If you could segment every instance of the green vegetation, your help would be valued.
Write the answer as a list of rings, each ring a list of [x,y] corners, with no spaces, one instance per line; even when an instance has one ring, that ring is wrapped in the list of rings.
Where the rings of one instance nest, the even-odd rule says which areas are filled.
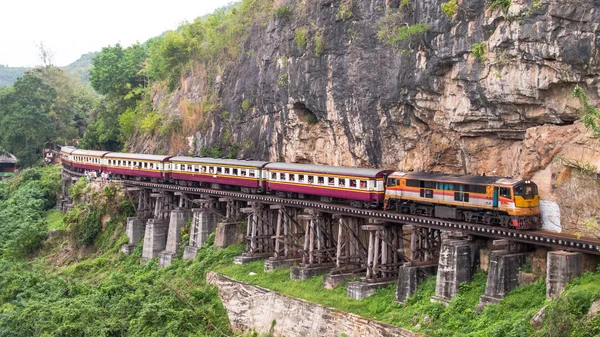
[[[400,13],[389,13],[383,17],[379,23],[379,30],[377,35],[379,40],[388,45],[394,46],[398,46],[403,43],[407,43],[409,44],[416,41],[429,31],[429,26],[425,23],[420,23],[412,25],[399,25],[400,17]]]
[[[306,46],[307,42],[307,30],[305,29],[296,29],[295,34],[295,39],[297,46],[299,49],[303,49]]]
[[[481,62],[485,61],[486,57],[486,46],[485,42],[481,42],[483,43],[476,43],[471,46],[471,53],[475,58]]]
[[[241,108],[244,110],[248,110],[252,107],[250,103],[247,99],[244,99],[241,105]]]
[[[315,34],[315,56],[319,57],[323,54],[324,50],[324,42],[323,35],[320,31],[319,33]]]
[[[79,82],[72,80],[64,70],[51,66],[29,70],[11,86],[0,89],[0,124],[2,128],[0,135],[0,147],[16,156],[21,167],[29,167],[42,159],[42,149],[49,143],[65,144],[80,136],[80,129],[85,126],[87,118],[98,102],[97,97]]]
[[[308,124],[313,125],[318,123],[318,119],[315,114],[309,113],[307,116],[307,120]]]
[[[572,95],[577,98],[578,98],[582,106],[582,119],[585,126],[590,129],[593,133],[594,137],[600,137],[600,126],[598,126],[598,121],[600,118],[600,109],[597,108],[590,104],[589,99],[584,90],[584,89],[577,85],[574,89]]]
[[[341,21],[345,21],[349,19],[353,16],[352,8],[354,5],[354,0],[342,0],[336,14],[336,20]]]
[[[449,18],[453,18],[456,14],[458,12],[459,6],[457,0],[449,0],[441,5],[442,10],[447,17]]]
[[[282,22],[286,22],[292,17],[293,13],[293,10],[289,5],[285,4],[280,6],[275,10],[275,15],[278,19],[284,21]]]
[[[64,217],[71,235],[45,241],[43,250],[37,250],[50,226],[57,227],[61,216],[54,211],[46,212],[53,204],[60,180],[56,166],[25,170],[17,177],[0,183],[0,336],[219,336],[230,335],[227,316],[214,287],[205,284],[205,275],[208,270],[230,261],[243,250],[239,244],[217,252],[212,246],[213,238],[200,251],[195,261],[178,260],[168,268],[158,269],[155,260],[147,264],[139,264],[142,248],[141,243],[129,257],[122,256],[118,247],[126,241],[124,230],[125,219],[132,209],[123,192],[114,187],[95,188],[81,179],[70,191],[76,199],[76,207]],[[89,248],[75,251],[60,247],[72,247],[73,238],[82,240]]]
[[[489,0],[489,7],[492,9],[500,9],[505,12],[507,12],[511,4],[511,0]]]
[[[0,181],[0,259],[12,259],[23,258],[37,249],[46,235],[47,231],[47,225],[45,215],[46,211],[53,207],[56,201],[56,194],[60,186],[58,171],[56,167],[45,167],[25,170],[18,176],[6,181]]]

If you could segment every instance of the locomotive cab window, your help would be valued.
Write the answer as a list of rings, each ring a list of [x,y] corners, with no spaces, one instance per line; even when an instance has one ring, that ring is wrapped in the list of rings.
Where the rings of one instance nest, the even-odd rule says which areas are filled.
[[[511,199],[511,195],[510,188],[500,188],[499,193],[500,197],[502,197],[506,198]]]
[[[387,186],[394,187],[392,186],[396,186],[396,179],[392,178],[388,178],[387,181]]]
[[[435,189],[436,187],[436,182],[432,181],[425,181],[423,182],[423,186],[424,188],[428,188]]]

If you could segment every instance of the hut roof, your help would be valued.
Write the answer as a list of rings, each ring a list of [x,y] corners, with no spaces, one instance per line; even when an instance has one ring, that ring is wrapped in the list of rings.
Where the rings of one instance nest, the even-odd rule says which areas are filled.
[[[17,160],[15,156],[11,154],[7,154],[9,155],[0,155],[0,163],[3,163],[16,164]]]

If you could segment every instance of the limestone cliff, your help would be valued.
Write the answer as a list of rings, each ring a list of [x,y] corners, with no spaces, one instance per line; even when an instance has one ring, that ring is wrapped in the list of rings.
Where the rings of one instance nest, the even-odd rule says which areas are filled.
[[[594,104],[600,95],[600,0],[513,0],[508,8],[491,9],[488,0],[457,0],[458,9],[450,19],[442,10],[443,0],[290,0],[276,2],[275,6],[289,6],[292,15],[281,17],[273,15],[267,20],[252,24],[237,61],[224,68],[216,78],[204,78],[201,71],[191,71],[181,79],[181,86],[171,95],[157,87],[154,96],[154,107],[163,106],[169,114],[182,114],[182,104],[199,101],[211,90],[218,95],[219,107],[205,116],[196,133],[187,135],[189,143],[179,148],[191,153],[220,144],[226,147],[235,144],[240,150],[239,157],[339,165],[478,174],[483,173],[532,178],[541,186],[546,199],[562,199],[556,179],[565,171],[552,165],[558,154],[581,154],[575,160],[595,165],[599,160],[598,141],[591,138],[578,120],[579,101],[570,95],[576,84],[585,88]],[[391,16],[399,27],[426,23],[428,31],[393,46],[382,42],[376,35]],[[140,151],[150,143],[139,140],[132,148]],[[167,150],[172,144],[154,145]]]

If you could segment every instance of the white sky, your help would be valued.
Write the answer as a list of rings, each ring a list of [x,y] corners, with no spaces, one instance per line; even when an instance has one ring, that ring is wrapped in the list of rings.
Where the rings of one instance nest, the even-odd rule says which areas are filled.
[[[0,64],[14,67],[21,66],[35,66],[41,64],[38,46],[41,42],[53,55],[53,64],[60,66],[68,65],[87,52],[100,51],[102,47],[119,43],[125,47],[137,42],[143,42],[168,30],[174,29],[185,21],[191,22],[196,18],[212,12],[236,0],[172,0],[165,1],[147,0],[103,0],[99,1],[67,0],[5,0],[0,3]]]

